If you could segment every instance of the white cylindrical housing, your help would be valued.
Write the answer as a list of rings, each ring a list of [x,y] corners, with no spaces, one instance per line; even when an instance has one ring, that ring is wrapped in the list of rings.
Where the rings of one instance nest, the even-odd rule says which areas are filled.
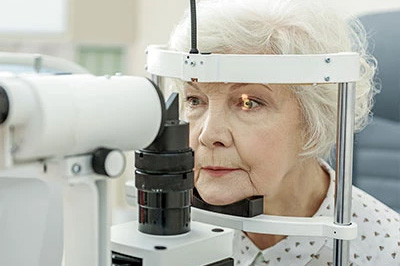
[[[20,160],[80,154],[91,152],[100,147],[106,147],[111,149],[132,150],[148,146],[156,137],[162,124],[163,100],[159,93],[150,81],[145,78],[124,76],[100,77],[89,75],[44,76],[33,75],[0,79],[0,83],[4,88],[9,96],[10,106],[10,118],[5,122],[14,127],[13,137],[14,141],[15,159]]]
[[[19,79],[15,78],[15,75],[6,76],[0,77],[0,86],[6,90],[10,106],[9,109],[9,113],[5,124],[14,126],[21,125],[27,122],[37,108],[37,102],[35,99],[34,93],[30,85],[25,82]]]

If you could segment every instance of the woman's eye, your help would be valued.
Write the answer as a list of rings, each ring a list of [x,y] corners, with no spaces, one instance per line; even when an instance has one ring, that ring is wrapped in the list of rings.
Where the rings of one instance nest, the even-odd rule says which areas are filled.
[[[243,94],[241,98],[241,108],[244,110],[250,110],[255,108],[261,105],[261,103],[255,100],[249,98],[248,95],[244,94]]]
[[[190,107],[194,107],[199,105],[201,104],[201,100],[198,98],[193,96],[190,96],[186,97],[186,102]]]

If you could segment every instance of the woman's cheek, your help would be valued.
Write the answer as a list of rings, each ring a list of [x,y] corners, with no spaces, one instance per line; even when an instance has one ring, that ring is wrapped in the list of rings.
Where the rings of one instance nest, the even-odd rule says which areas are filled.
[[[196,151],[197,148],[199,143],[198,142],[199,136],[199,132],[197,128],[195,123],[188,122],[190,123],[190,130],[189,141],[189,145],[192,149]]]

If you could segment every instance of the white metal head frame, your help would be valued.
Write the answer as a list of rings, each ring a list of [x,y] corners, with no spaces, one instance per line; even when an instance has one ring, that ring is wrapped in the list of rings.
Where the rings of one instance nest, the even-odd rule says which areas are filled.
[[[334,266],[347,265],[349,252],[348,240],[356,239],[357,233],[357,225],[351,222],[352,167],[353,151],[355,83],[359,78],[360,72],[359,55],[355,53],[315,54],[309,55],[273,55],[209,54],[194,54],[167,50],[165,47],[152,45],[146,50],[147,58],[147,71],[153,75],[154,82],[159,82],[160,77],[169,77],[176,78],[186,81],[210,82],[258,83],[281,84],[301,84],[338,83],[338,115],[336,153],[336,190],[335,217],[304,218],[261,215],[253,218],[245,218],[210,212],[193,208],[192,212],[194,220],[216,225],[228,227],[251,232],[287,235],[304,235],[329,237],[334,239]]]

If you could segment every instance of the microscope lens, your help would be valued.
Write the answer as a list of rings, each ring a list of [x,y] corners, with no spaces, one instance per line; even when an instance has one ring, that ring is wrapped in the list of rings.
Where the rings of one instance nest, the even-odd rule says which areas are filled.
[[[139,228],[140,232],[156,235],[175,235],[185,233],[190,231],[190,211],[192,192],[194,185],[194,175],[193,171],[194,163],[194,152],[189,146],[189,124],[185,122],[179,121],[178,102],[178,98],[177,94],[173,94],[167,102],[167,108],[166,121],[161,135],[147,148],[135,152],[135,185],[138,190]]]

